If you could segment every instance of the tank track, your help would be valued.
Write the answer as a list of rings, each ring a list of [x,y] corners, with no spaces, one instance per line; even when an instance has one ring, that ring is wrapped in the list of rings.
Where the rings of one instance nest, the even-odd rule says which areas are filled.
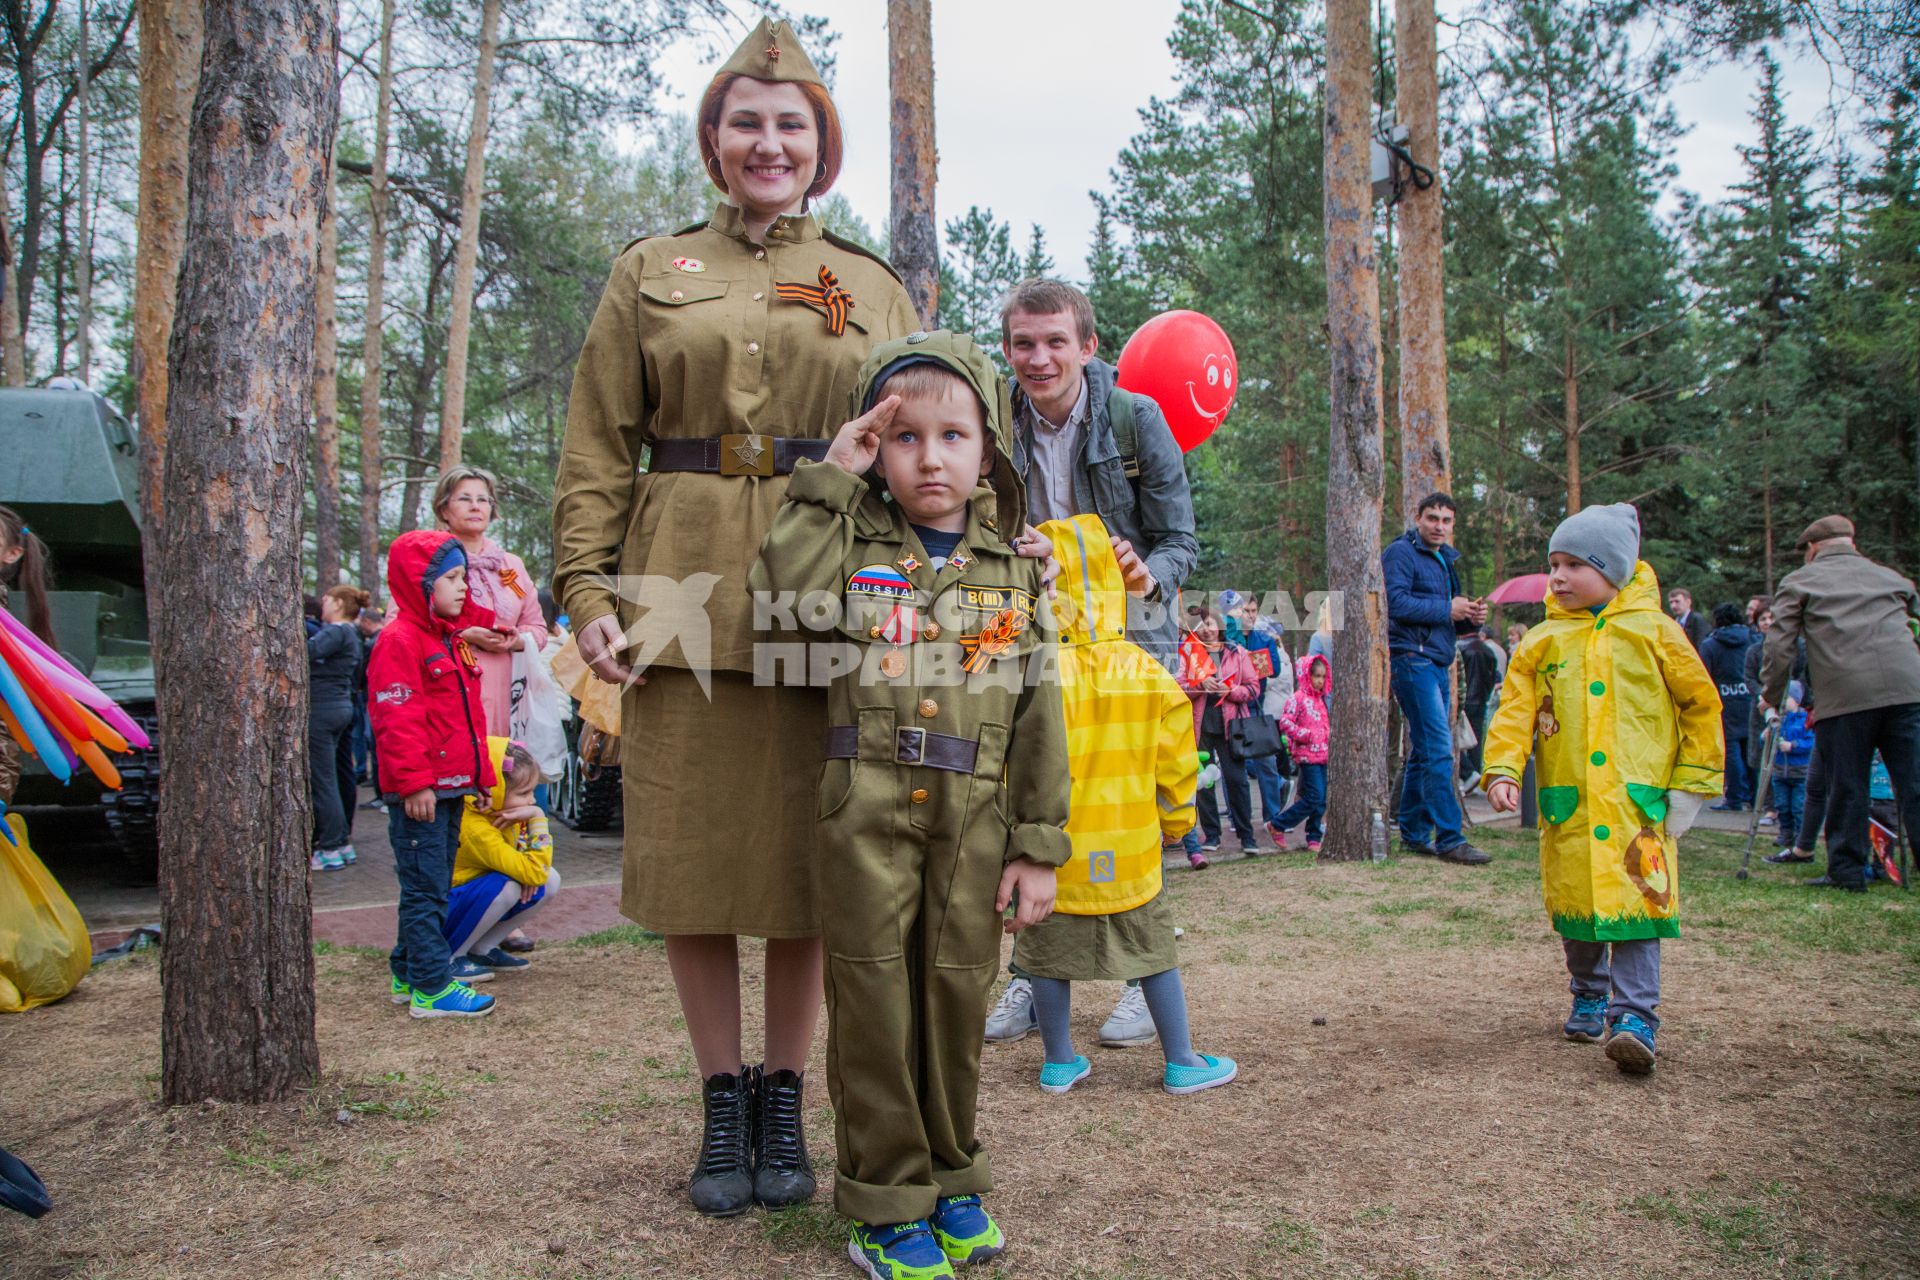
[[[127,712],[157,746],[112,757],[123,781],[120,790],[104,794],[105,820],[132,868],[149,877],[158,873],[158,810],[160,778],[158,748],[159,735],[157,713],[153,706],[128,706]]]

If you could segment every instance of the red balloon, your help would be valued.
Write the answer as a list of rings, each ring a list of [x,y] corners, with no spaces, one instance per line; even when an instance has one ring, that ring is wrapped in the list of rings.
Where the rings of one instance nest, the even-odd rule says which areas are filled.
[[[1158,315],[1141,326],[1126,344],[1118,361],[1118,383],[1123,389],[1150,397],[1162,410],[1183,452],[1190,451],[1214,432],[1231,408],[1239,381],[1234,349],[1224,330],[1208,316],[1189,310],[1177,310]]]

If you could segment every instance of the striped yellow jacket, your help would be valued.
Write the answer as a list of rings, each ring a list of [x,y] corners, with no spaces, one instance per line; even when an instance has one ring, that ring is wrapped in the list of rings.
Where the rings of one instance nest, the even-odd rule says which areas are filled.
[[[1059,870],[1056,912],[1075,915],[1114,915],[1151,901],[1161,890],[1161,839],[1185,835],[1194,825],[1198,765],[1190,700],[1160,662],[1125,637],[1126,601],[1124,584],[1103,523],[1090,513],[1042,525],[1062,567],[1053,604],[1060,623],[1058,656],[1072,783],[1068,826],[1073,855]]]

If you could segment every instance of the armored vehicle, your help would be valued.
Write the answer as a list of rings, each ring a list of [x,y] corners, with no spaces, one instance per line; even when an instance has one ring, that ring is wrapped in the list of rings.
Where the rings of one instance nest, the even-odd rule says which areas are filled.
[[[137,438],[127,420],[105,400],[86,389],[0,389],[0,503],[15,509],[50,548],[53,579],[50,603],[57,649],[158,741],[142,550]],[[157,756],[150,750],[113,758],[125,784],[119,792],[105,792],[83,770],[65,787],[30,758],[14,802],[16,806],[103,807],[107,822],[134,864],[151,872],[157,858]],[[10,607],[24,619],[25,599],[16,591]]]

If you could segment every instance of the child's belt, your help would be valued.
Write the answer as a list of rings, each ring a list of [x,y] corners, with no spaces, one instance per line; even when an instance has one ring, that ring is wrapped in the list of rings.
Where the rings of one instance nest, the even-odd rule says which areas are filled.
[[[916,727],[901,727],[896,730],[891,755],[861,756],[859,749],[860,732],[857,726],[832,726],[827,731],[826,759],[867,758],[960,773],[973,773],[979,746],[975,740],[930,731]]]
[[[695,472],[740,477],[767,477],[791,473],[797,460],[823,460],[831,442],[826,440],[778,437],[752,433],[706,438],[654,440],[646,472]]]

